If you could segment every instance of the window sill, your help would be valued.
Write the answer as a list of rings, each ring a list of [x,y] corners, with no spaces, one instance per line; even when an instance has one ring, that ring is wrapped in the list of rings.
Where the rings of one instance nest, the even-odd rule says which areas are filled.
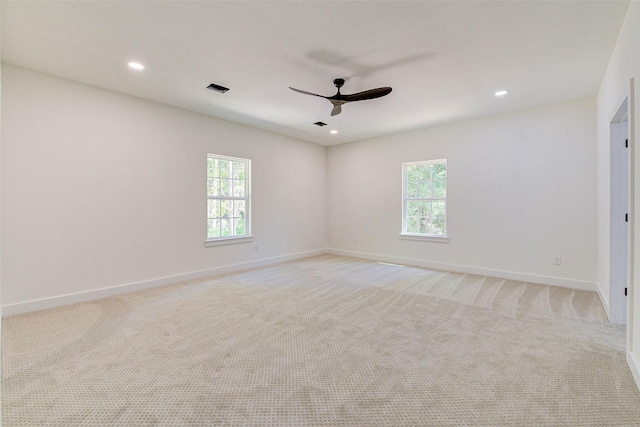
[[[240,237],[229,237],[214,239],[205,240],[204,245],[206,247],[210,247],[224,245],[250,242],[253,240],[253,236],[242,236]]]
[[[422,241],[426,241],[442,243],[449,243],[449,236],[430,236],[410,234],[400,234],[400,239],[407,240]]]

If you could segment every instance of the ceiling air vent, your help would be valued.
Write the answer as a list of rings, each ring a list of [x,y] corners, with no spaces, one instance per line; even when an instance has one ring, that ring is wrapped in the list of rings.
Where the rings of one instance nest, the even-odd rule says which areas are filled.
[[[224,93],[228,91],[230,89],[225,87],[212,83],[206,88],[208,89],[222,93]]]
[[[327,125],[326,123],[322,122],[319,121],[319,122],[312,123],[317,126],[322,127]]]

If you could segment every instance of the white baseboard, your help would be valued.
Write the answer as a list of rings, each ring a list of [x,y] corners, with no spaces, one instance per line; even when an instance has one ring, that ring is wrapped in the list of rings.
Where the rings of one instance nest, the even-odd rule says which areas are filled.
[[[210,269],[127,284],[46,298],[18,303],[5,305],[1,309],[1,315],[5,317],[25,313],[72,304],[106,298],[150,288],[213,276],[268,266],[282,262],[318,255],[325,254],[327,250],[319,249],[276,257],[263,259],[242,263],[218,267]]]
[[[607,320],[611,320],[610,311],[609,297],[602,290],[599,284],[596,284],[597,292],[597,294],[601,302],[607,316]]]
[[[473,267],[442,263],[406,258],[335,249],[328,249],[327,252],[332,254],[365,259],[433,269],[486,276],[496,277],[505,279],[536,283],[573,289],[591,291],[597,291],[598,287],[595,282],[591,282],[564,278],[544,276]]]
[[[629,367],[632,373],[632,375],[639,390],[640,390],[640,362],[636,356],[631,351],[627,351],[627,355],[626,360]]]
[[[489,276],[521,281],[538,283],[580,290],[597,291],[607,310],[608,306],[596,283],[562,278],[542,276],[465,266],[432,262],[414,259],[335,249],[318,249],[309,251],[225,266],[199,271],[104,288],[11,304],[2,306],[1,315],[5,317],[30,312],[72,304],[116,296],[122,294],[185,281],[198,279],[272,265],[278,263],[328,253],[344,256],[448,271]]]

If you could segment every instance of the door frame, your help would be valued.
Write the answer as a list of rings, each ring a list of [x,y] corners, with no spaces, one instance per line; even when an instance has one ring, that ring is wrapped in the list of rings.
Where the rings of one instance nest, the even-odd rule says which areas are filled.
[[[630,248],[630,191],[631,173],[629,138],[629,100],[627,96],[622,103],[610,124],[610,147],[611,151],[610,164],[611,213],[610,220],[610,276],[609,317],[611,322],[619,324],[627,324],[627,298],[624,290],[629,288],[631,259]]]

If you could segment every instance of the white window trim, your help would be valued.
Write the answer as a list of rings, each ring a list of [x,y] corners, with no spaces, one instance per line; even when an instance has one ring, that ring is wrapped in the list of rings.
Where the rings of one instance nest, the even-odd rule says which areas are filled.
[[[251,242],[253,239],[251,232],[251,160],[247,159],[207,153],[207,167],[208,165],[208,160],[212,158],[245,163],[245,198],[240,199],[226,198],[224,199],[239,200],[244,200],[246,208],[247,214],[245,217],[245,229],[247,234],[239,236],[227,236],[212,238],[206,238],[204,242],[205,247],[217,246],[238,243]],[[206,201],[210,200],[208,193],[206,199]]]
[[[228,237],[224,237],[218,238],[206,239],[203,246],[208,247],[226,245],[240,243],[247,243],[253,241],[253,236],[232,236]]]
[[[445,235],[423,235],[419,234],[405,233],[406,234],[401,233],[399,238],[404,240],[423,241],[429,241],[433,242],[446,243],[450,240],[449,236]]]
[[[448,164],[447,159],[434,159],[425,161],[407,162],[402,164],[402,229],[400,234],[400,238],[405,240],[426,241],[445,243],[449,243],[448,228],[448,199],[447,201],[448,190],[444,197],[445,205],[445,227],[443,235],[411,233],[405,231],[407,226],[406,210],[407,194],[406,182],[407,170],[407,166],[419,164],[432,164],[445,163],[447,166],[447,190],[448,188]]]

